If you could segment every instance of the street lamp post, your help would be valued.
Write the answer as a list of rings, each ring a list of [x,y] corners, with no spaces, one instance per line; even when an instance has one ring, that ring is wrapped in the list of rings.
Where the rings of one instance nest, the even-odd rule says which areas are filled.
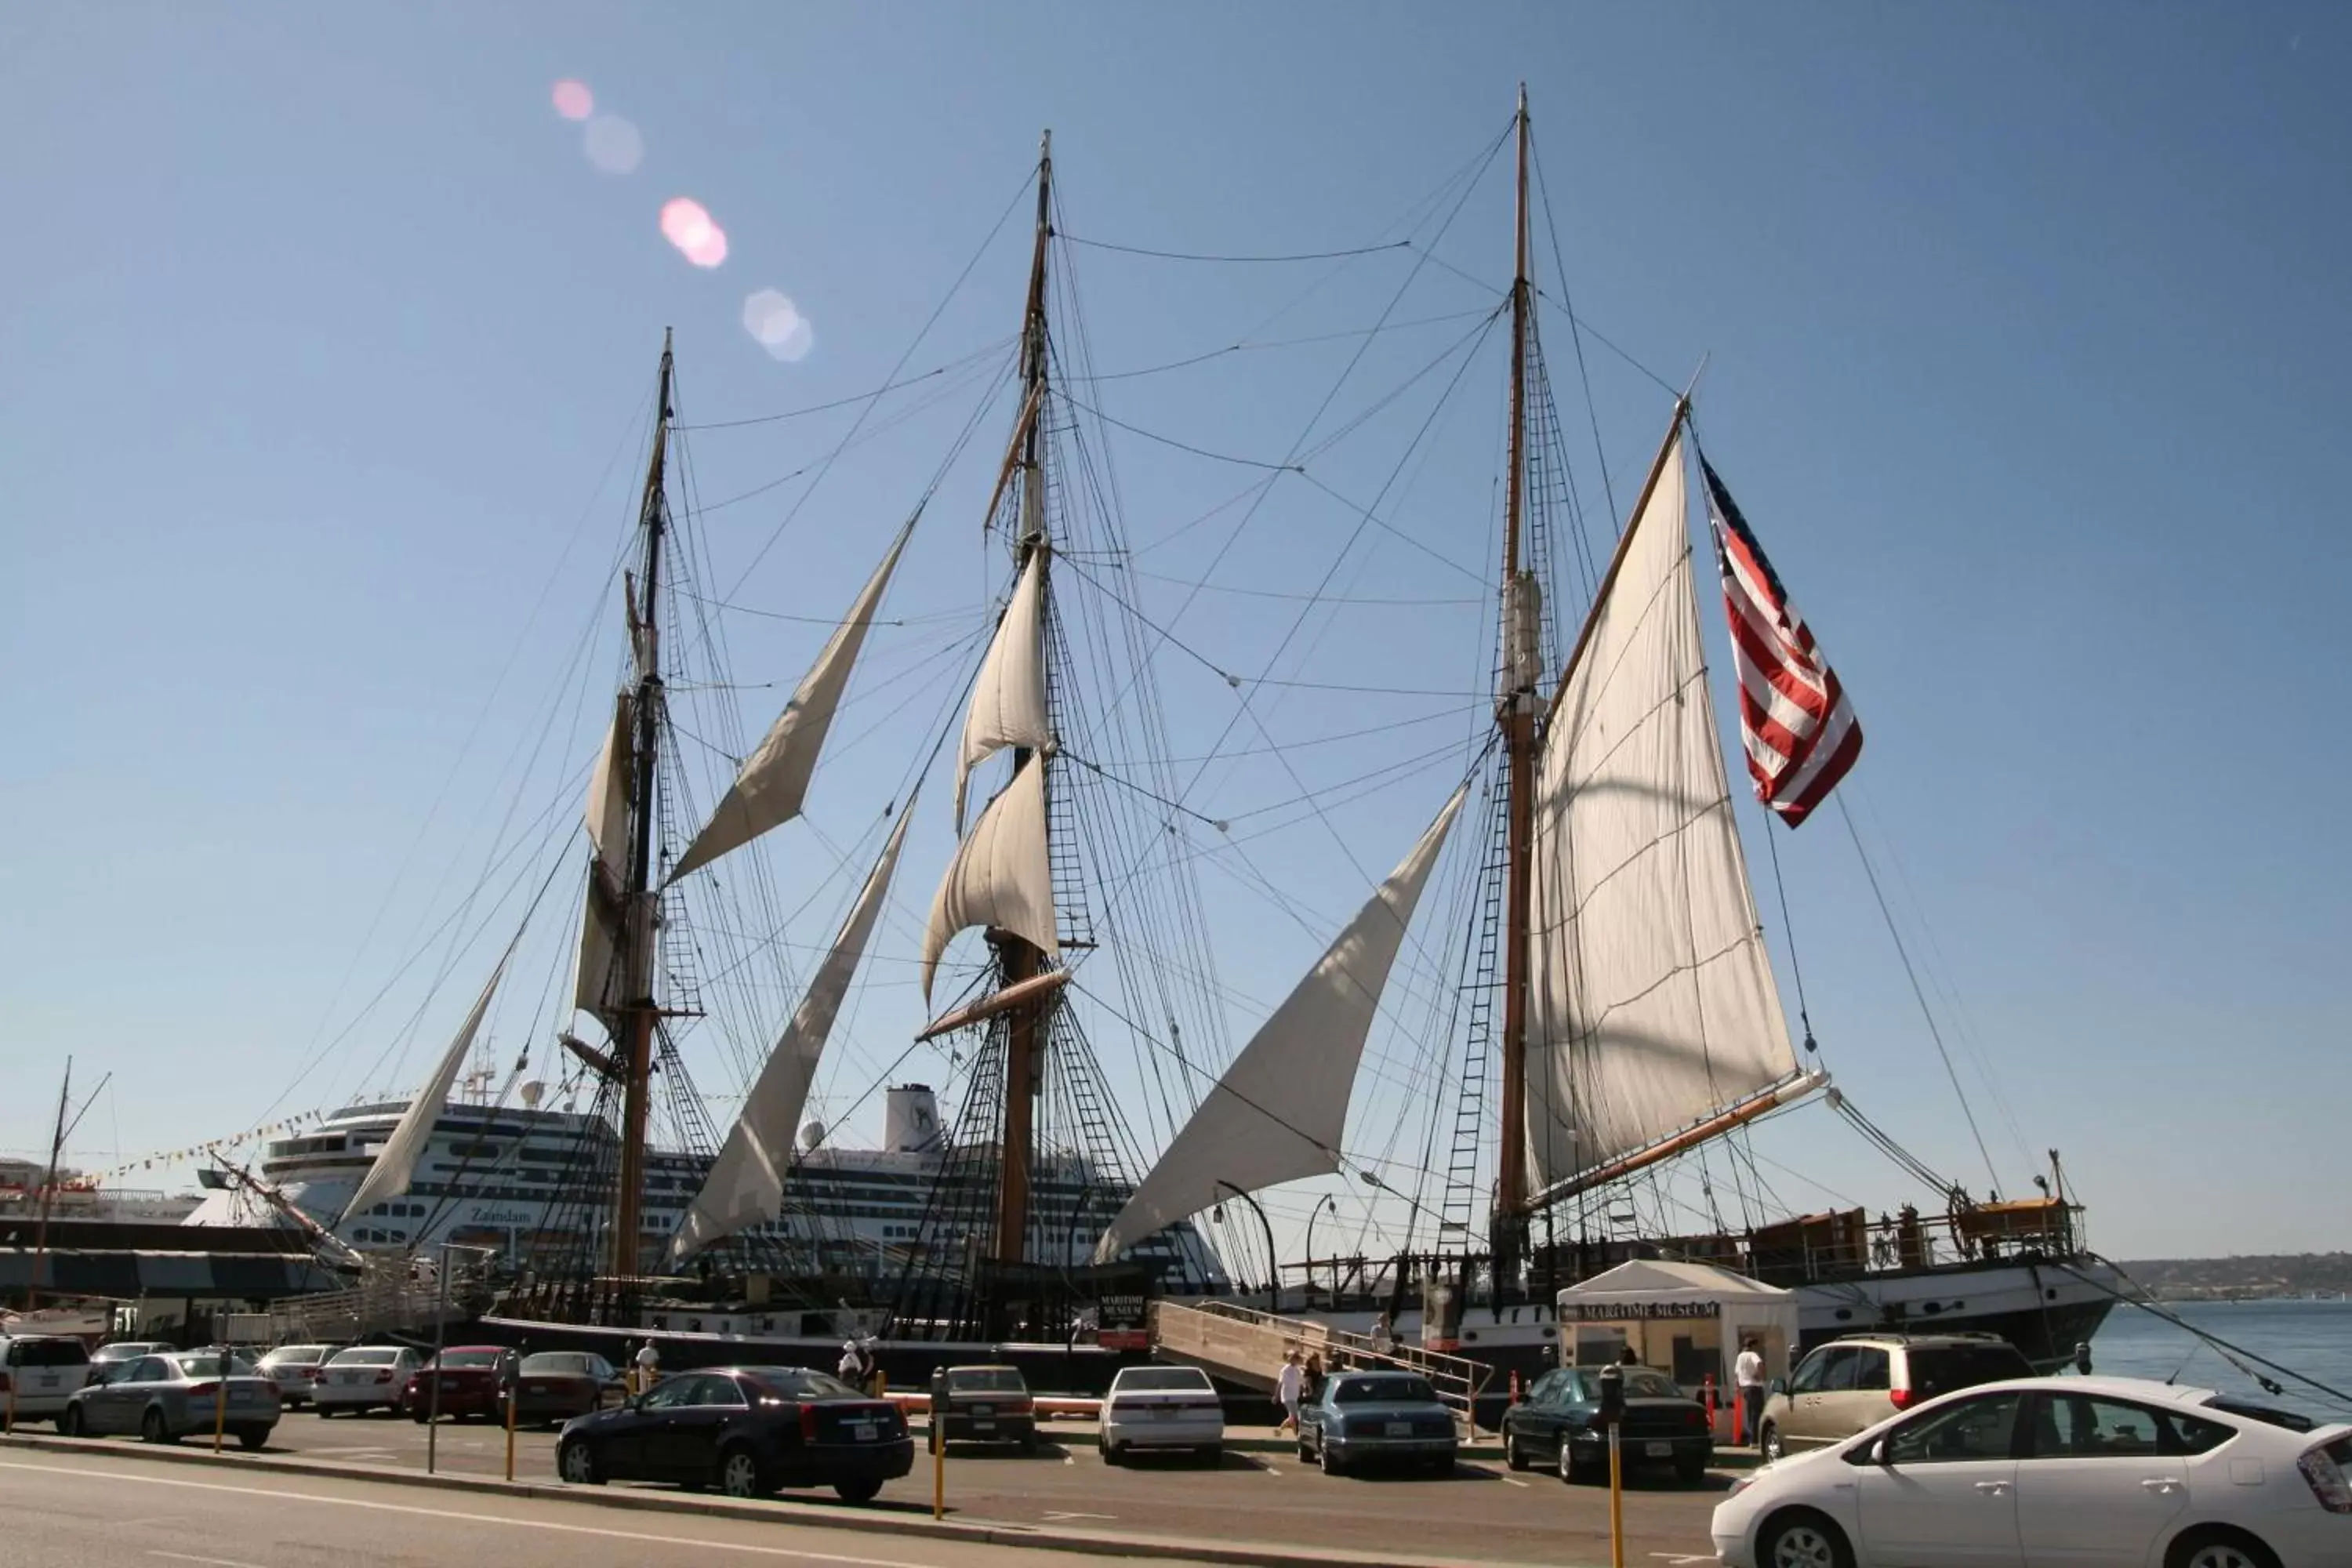
[[[1228,1181],[1219,1180],[1213,1185],[1231,1192],[1256,1214],[1264,1229],[1270,1272],[1269,1293],[1269,1311],[1279,1312],[1279,1265],[1270,1222],[1263,1209],[1249,1193],[1238,1185]]]
[[[1310,1299],[1314,1282],[1315,1252],[1312,1245],[1313,1228],[1316,1218],[1323,1212],[1338,1213],[1336,1195],[1327,1194],[1310,1211],[1307,1227],[1307,1289]],[[1333,1295],[1335,1302],[1338,1293],[1338,1278],[1335,1267]]]

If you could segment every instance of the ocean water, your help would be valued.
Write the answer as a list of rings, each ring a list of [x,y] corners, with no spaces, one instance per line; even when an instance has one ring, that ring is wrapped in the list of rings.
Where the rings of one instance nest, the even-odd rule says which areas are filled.
[[[2249,1352],[2310,1377],[2347,1396],[2339,1398],[2248,1363],[2285,1387],[2284,1394],[2271,1394],[2217,1350],[2191,1333],[2137,1306],[2118,1305],[2103,1326],[2091,1346],[2096,1373],[2148,1378],[2221,1390],[2298,1411],[2320,1420],[2352,1422],[2352,1301],[2277,1301],[2168,1303],[2166,1309],[2189,1323]]]

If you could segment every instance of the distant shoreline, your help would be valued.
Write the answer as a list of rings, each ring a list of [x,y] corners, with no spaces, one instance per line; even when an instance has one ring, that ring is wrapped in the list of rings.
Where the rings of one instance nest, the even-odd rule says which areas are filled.
[[[2293,1255],[2253,1255],[2217,1258],[2128,1261],[2117,1265],[2126,1277],[2163,1302],[2290,1300],[2336,1301],[2352,1293],[2352,1251]]]

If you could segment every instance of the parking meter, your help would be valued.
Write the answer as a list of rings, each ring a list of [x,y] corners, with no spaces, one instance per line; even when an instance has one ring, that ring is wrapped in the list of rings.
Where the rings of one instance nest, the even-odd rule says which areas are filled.
[[[934,1366],[929,1374],[929,1445],[934,1462],[934,1488],[933,1512],[935,1521],[944,1516],[944,1470],[945,1432],[949,1403],[949,1377],[945,1368]]]
[[[1605,1426],[1614,1427],[1622,1418],[1624,1409],[1624,1397],[1622,1373],[1620,1366],[1613,1364],[1603,1367],[1599,1374],[1600,1421]]]

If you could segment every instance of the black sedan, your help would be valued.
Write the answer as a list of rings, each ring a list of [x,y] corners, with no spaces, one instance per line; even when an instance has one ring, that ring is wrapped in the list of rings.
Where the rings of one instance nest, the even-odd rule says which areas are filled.
[[[1526,1401],[1508,1409],[1502,1421],[1506,1461],[1512,1470],[1526,1470],[1539,1465],[1555,1466],[1562,1480],[1606,1479],[1609,1436],[1600,1419],[1601,1386],[1598,1368],[1559,1368],[1544,1373],[1531,1387]],[[1671,1379],[1653,1369],[1631,1365],[1621,1369],[1626,1405],[1619,1453],[1623,1467],[1670,1465],[1678,1479],[1701,1480],[1713,1458],[1713,1435],[1704,1405],[1685,1396]]]
[[[576,1417],[562,1427],[557,1456],[558,1473],[567,1483],[593,1485],[611,1480],[668,1480],[693,1489],[714,1486],[731,1497],[760,1497],[787,1487],[829,1486],[853,1504],[872,1500],[886,1480],[908,1475],[913,1465],[913,1442],[895,1404],[868,1398],[826,1373],[789,1367],[748,1365],[672,1375],[619,1407]]]

